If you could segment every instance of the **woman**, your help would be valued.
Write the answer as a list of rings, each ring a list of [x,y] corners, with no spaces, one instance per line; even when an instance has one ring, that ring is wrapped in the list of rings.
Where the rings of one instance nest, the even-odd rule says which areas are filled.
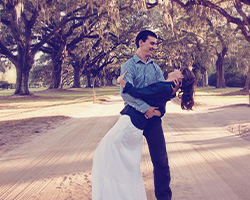
[[[132,122],[134,121],[127,115],[122,115],[117,122],[104,137],[97,148],[94,155],[92,171],[92,200],[143,200],[147,199],[140,168],[143,127],[137,127]],[[166,102],[170,100],[179,88],[181,89],[179,95],[181,99],[181,105],[182,109],[191,110],[194,104],[193,95],[195,78],[192,72],[187,67],[170,73],[166,82],[159,82],[140,89],[134,87],[129,83],[123,80],[126,72],[116,80],[124,88],[123,92],[126,92],[135,97],[143,100],[151,106],[159,107],[159,109],[165,106]],[[147,120],[142,114],[141,119],[147,122]],[[161,115],[159,111],[155,114],[160,117]]]
[[[123,79],[126,73],[126,72],[117,79],[117,82],[121,84],[124,93],[129,93],[132,97],[140,98],[146,102],[151,106],[160,107],[165,106],[166,102],[171,99],[172,95],[180,88],[181,90],[179,96],[181,99],[181,108],[185,110],[192,110],[194,103],[193,95],[194,91],[194,87],[195,77],[193,73],[187,68],[184,68],[180,70],[176,70],[168,75],[168,79],[164,82],[159,82],[155,83],[143,88],[137,88],[133,87],[130,83],[124,81]]]

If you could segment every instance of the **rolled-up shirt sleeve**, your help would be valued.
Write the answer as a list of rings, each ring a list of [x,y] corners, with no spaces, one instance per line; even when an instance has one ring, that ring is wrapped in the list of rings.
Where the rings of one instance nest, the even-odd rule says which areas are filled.
[[[163,81],[161,82],[165,81],[163,74],[159,66],[154,63],[154,64],[156,67],[156,72],[157,82]]]
[[[159,66],[154,63],[154,64],[156,67],[156,76],[158,81],[165,81],[163,74]],[[166,111],[165,107],[157,109],[160,111],[161,115],[160,117],[164,116],[164,115]]]
[[[138,111],[142,113],[144,113],[148,110],[150,106],[145,102],[142,100],[138,98],[135,98],[130,95],[126,93],[123,93],[123,89],[120,85],[120,93],[124,101],[125,105],[129,105],[134,108]],[[124,63],[122,67],[121,68],[121,74],[123,74],[126,70],[127,72],[127,73],[124,79],[125,81],[130,82],[133,86],[134,84],[134,77],[136,74],[135,69],[128,63]]]

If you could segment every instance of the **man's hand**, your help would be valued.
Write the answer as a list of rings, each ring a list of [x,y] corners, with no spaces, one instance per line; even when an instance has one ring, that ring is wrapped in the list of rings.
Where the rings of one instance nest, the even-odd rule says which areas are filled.
[[[147,119],[151,118],[156,114],[155,111],[155,110],[159,108],[157,107],[148,107],[150,108],[146,111],[145,116]]]

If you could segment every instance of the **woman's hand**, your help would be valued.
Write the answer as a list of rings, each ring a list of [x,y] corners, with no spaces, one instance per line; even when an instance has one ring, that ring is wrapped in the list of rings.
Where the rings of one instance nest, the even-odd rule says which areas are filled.
[[[161,116],[161,112],[158,110],[154,110],[154,116],[156,116],[160,117]]]
[[[127,72],[126,70],[124,73],[117,78],[117,83],[118,83],[124,88],[126,84],[126,81],[124,81],[124,78]]]
[[[182,82],[180,82],[176,79],[174,80],[173,81],[175,85],[176,86],[172,86],[171,84],[171,86],[173,90],[172,95],[176,93],[178,91],[182,84]]]

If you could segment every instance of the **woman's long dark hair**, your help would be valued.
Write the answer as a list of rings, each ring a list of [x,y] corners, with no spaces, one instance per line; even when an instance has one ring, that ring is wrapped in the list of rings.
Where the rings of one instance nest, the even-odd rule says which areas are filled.
[[[180,88],[181,90],[178,95],[178,96],[181,100],[181,108],[184,110],[192,110],[192,108],[194,104],[194,92],[195,76],[193,72],[186,67],[180,69],[184,77],[182,81],[182,84]]]

